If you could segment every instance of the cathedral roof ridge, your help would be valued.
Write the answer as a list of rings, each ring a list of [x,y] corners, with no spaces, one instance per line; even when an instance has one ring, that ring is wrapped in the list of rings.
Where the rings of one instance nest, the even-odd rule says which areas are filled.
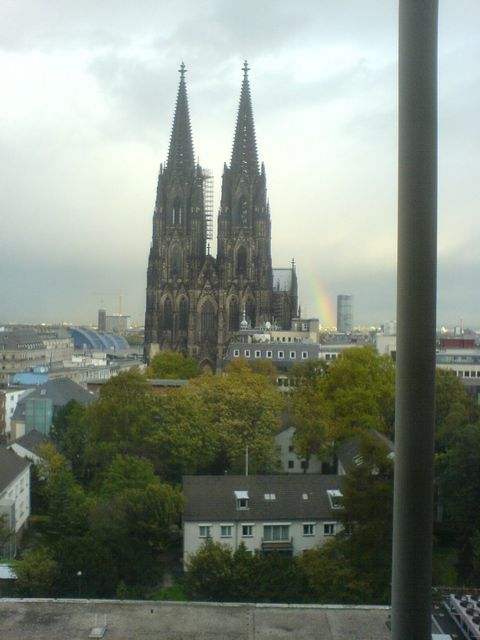
[[[168,156],[165,168],[165,172],[177,174],[192,174],[195,170],[195,160],[192,137],[190,119],[189,108],[185,77],[187,70],[183,61],[179,69],[180,77],[173,123]]]

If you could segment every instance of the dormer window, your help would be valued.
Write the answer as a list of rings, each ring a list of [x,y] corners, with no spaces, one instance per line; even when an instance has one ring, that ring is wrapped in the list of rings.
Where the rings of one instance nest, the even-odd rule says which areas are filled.
[[[343,493],[339,490],[327,490],[327,494],[329,501],[331,509],[339,509],[343,508]]]
[[[235,496],[236,500],[236,506],[237,510],[245,510],[249,508],[249,500],[248,491],[234,491]]]

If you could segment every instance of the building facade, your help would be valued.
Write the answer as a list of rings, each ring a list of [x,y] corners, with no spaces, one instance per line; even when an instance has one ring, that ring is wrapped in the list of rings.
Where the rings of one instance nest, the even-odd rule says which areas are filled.
[[[353,295],[341,294],[337,296],[337,331],[343,333],[351,333],[353,329]]]
[[[275,320],[275,310],[279,316],[276,320],[289,328],[297,306],[297,281],[294,262],[290,269],[278,270],[275,290],[271,256],[271,221],[267,196],[265,166],[259,164],[247,66],[245,62],[244,73],[230,165],[224,165],[220,208],[218,218],[216,258],[211,255],[208,242],[211,237],[212,220],[208,205],[209,175],[195,161],[191,131],[184,65],[180,67],[180,80],[168,158],[165,166],[160,168],[153,222],[153,233],[148,265],[145,328],[145,354],[148,360],[160,350],[172,349],[194,357],[214,370],[218,368],[230,338],[239,328],[243,312],[251,327]]]
[[[315,548],[323,544],[341,530],[342,526],[340,522],[342,477],[334,475],[283,474],[279,475],[232,476],[184,476],[183,481],[185,504],[183,519],[184,549],[184,565],[188,563],[189,557],[198,551],[207,539],[226,544],[234,551],[243,543],[249,551],[265,553],[280,552],[290,555],[296,555],[307,549]]]

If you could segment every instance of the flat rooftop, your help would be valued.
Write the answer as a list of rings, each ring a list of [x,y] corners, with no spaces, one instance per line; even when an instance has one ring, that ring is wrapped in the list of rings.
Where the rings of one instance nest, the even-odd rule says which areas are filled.
[[[108,640],[311,640],[386,640],[391,636],[386,624],[390,611],[388,607],[325,605],[299,605],[179,603],[140,601],[96,600],[0,599],[0,624],[2,640],[18,638],[25,640],[86,640],[90,637],[102,637]],[[104,636],[92,635],[96,633],[106,625]]]

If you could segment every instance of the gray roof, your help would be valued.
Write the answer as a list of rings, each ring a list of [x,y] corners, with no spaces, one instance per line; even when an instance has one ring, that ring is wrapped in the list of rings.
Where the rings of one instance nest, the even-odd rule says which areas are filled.
[[[0,446],[0,493],[4,491],[31,463],[27,460],[19,456],[13,451],[10,450],[3,446]]]
[[[15,444],[19,445],[25,449],[33,453],[36,453],[37,448],[42,445],[50,442],[50,439],[41,433],[36,430],[32,430],[32,431],[25,435],[15,440]]]
[[[204,521],[267,520],[325,519],[333,517],[326,491],[330,489],[341,489],[342,476],[305,474],[298,475],[286,474],[282,475],[222,476],[184,476],[183,485],[185,498],[184,521]],[[247,491],[249,499],[248,509],[237,509],[234,491]],[[265,494],[275,494],[275,500],[265,500]],[[308,494],[308,499],[303,499],[303,494]]]
[[[276,605],[229,604],[145,601],[59,600],[0,599],[0,618],[2,622],[2,638],[20,638],[24,640],[78,640],[87,639],[93,627],[103,627],[106,618],[107,630],[104,637],[109,640],[131,640],[136,637],[145,640],[244,640],[248,637],[252,640],[340,640],[387,640],[391,635],[386,623],[389,612],[388,608],[369,606]]]
[[[5,351],[24,350],[29,348],[36,349],[44,349],[45,346],[41,338],[36,333],[36,332],[30,329],[19,329],[17,330],[0,332],[0,349]]]
[[[360,438],[358,437],[348,441],[337,450],[337,458],[345,469],[354,464],[356,456],[359,455],[360,449]],[[394,443],[384,435],[373,429],[369,429],[368,433],[376,438],[379,442],[384,444],[390,454],[394,454]]]
[[[16,419],[22,419],[25,414],[25,404],[27,399],[40,398],[49,398],[52,402],[54,407],[61,407],[65,405],[70,401],[73,400],[83,405],[88,405],[95,401],[97,396],[86,390],[82,386],[67,378],[59,378],[57,379],[48,380],[45,384],[37,386],[34,391],[27,396],[21,399],[18,403],[13,416]]]

